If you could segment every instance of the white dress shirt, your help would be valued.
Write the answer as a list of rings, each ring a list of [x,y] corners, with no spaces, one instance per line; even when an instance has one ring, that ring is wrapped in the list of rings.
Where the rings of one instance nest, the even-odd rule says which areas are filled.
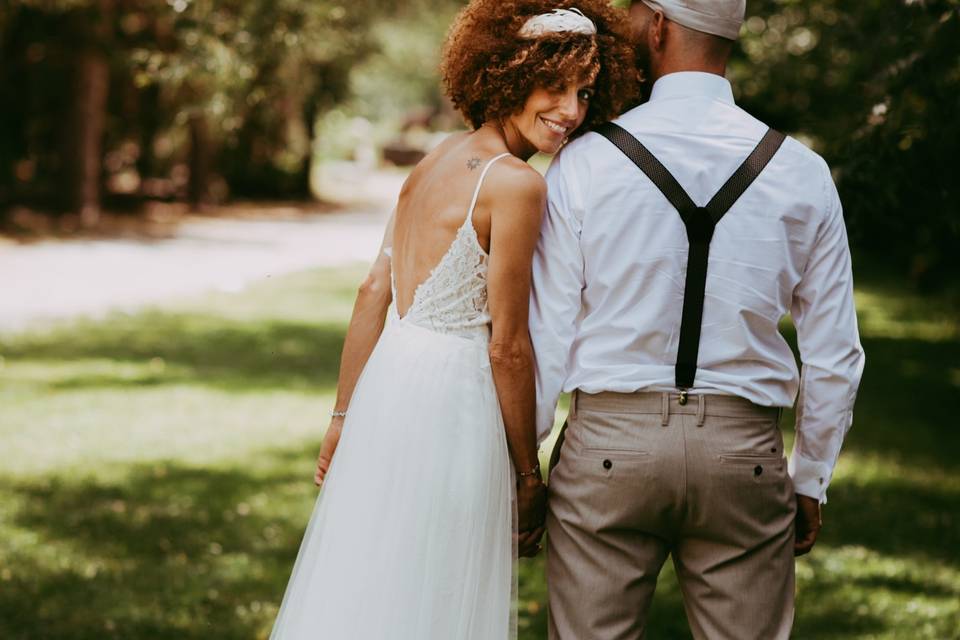
[[[852,423],[852,410],[864,362],[855,315],[850,255],[839,197],[824,159],[789,137],[762,173],[719,223],[711,243],[696,382],[691,394],[735,394],[762,406],[791,407],[799,392],[795,444],[789,467],[797,493],[824,501],[843,440]],[[579,389],[586,393],[676,390],[674,379],[688,250],[686,231],[680,216],[647,177],[614,144],[592,132],[570,143],[555,159],[547,173],[548,209],[534,261],[530,327],[537,361],[538,435],[541,440],[550,434],[559,393]],[[705,205],[754,148],[768,127],[735,105],[729,81],[715,74],[685,72],[666,75],[655,82],[649,102],[623,115],[616,122],[635,136],[662,162],[699,206]],[[803,365],[801,374],[777,323],[789,312],[795,322]]]

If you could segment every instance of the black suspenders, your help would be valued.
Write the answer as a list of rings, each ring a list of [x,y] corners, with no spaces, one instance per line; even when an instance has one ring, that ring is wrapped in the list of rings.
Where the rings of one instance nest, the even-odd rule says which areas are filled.
[[[615,123],[605,123],[595,130],[608,139],[642,170],[677,210],[686,227],[689,249],[675,378],[676,386],[683,392],[693,387],[697,366],[710,244],[716,225],[762,171],[776,153],[786,137],[781,133],[770,128],[753,151],[705,207],[698,207],[666,168],[636,138]]]

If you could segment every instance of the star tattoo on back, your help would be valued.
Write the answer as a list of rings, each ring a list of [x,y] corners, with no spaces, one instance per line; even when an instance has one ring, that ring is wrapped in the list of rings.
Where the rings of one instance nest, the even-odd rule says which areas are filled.
[[[480,158],[474,157],[467,161],[467,166],[471,171],[476,169],[480,166],[481,162]]]

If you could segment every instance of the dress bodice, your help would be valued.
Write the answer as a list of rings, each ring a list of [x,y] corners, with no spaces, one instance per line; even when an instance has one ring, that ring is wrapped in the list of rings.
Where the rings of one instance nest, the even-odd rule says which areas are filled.
[[[491,319],[488,308],[487,287],[488,256],[481,246],[473,223],[473,214],[484,178],[493,163],[509,154],[504,153],[490,160],[482,171],[464,222],[458,230],[448,250],[426,278],[415,290],[412,303],[404,316],[400,319],[396,305],[396,294],[395,281],[391,274],[394,302],[391,308],[392,321],[407,322],[438,332],[468,337],[489,338],[489,324]]]

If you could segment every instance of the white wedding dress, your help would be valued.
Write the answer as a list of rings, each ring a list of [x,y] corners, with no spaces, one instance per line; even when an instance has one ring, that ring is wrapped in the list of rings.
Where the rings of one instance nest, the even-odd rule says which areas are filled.
[[[274,640],[502,640],[516,637],[516,572],[514,476],[488,356],[487,257],[480,245],[471,219],[484,177],[497,157],[489,162],[480,176],[466,219],[444,257],[416,291],[409,311],[400,319],[393,304],[386,327],[356,385],[337,450],[308,526],[270,639]]]

